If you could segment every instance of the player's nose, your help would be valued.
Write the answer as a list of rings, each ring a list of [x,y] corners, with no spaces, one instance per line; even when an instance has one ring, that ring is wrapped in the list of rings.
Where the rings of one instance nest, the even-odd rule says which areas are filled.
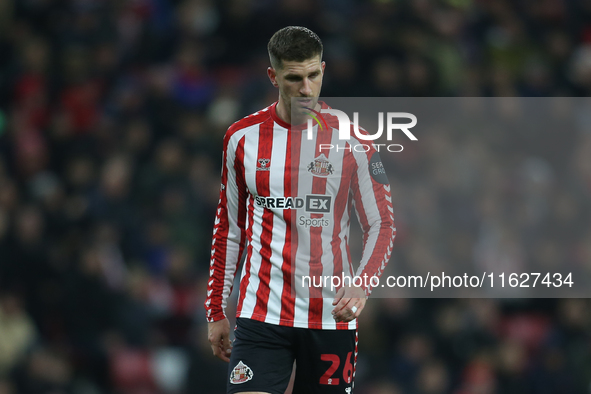
[[[300,90],[300,94],[301,94],[304,96],[311,96],[312,92],[311,81],[310,83],[309,79],[305,78],[302,83],[302,86]]]

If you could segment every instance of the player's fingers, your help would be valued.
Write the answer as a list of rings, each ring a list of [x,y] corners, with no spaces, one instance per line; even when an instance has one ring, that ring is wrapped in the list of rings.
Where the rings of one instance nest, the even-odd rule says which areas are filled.
[[[341,299],[345,293],[345,288],[343,287],[341,287],[337,292],[334,299],[333,300],[332,305],[336,305]]]
[[[213,354],[217,356],[220,348],[220,340],[222,340],[218,337],[214,337],[210,336],[209,339],[213,353]]]
[[[222,360],[226,362],[230,361],[229,355],[230,357],[230,353],[226,350],[224,342],[226,341],[221,341],[218,346],[214,348],[212,344],[212,348],[215,356]]]
[[[231,349],[231,343],[229,339],[227,339],[222,342],[222,345],[219,350],[219,354],[218,357],[223,360],[223,361],[228,362],[230,361]]]
[[[208,338],[211,344],[213,355],[219,358],[224,361],[229,362],[229,352],[226,351],[226,346],[231,346],[229,339],[226,334],[210,334]]]
[[[342,321],[347,322],[351,321],[359,317],[366,303],[366,298],[353,298],[346,308],[343,309],[342,315]]]
[[[226,354],[230,354],[231,353],[232,343],[229,337],[229,334],[224,334],[222,337],[222,347],[224,351]]]
[[[229,363],[229,357],[231,353],[232,349],[232,343],[230,337],[229,332],[223,332],[221,336],[220,347],[221,353],[220,358],[225,361]]]
[[[223,361],[228,363],[230,360],[229,356],[225,354],[220,350],[219,351],[217,355],[216,353],[216,357],[217,357]]]
[[[351,299],[352,298],[341,298],[338,303],[334,307],[332,312],[333,316],[338,314],[339,313],[350,303]]]
[[[215,356],[219,358],[222,358],[222,354],[223,354],[221,346],[219,342],[215,343],[212,343],[211,346],[214,357]]]
[[[333,315],[336,321],[348,321],[352,320],[354,313],[352,310],[355,306],[358,299],[347,298],[343,298],[335,308],[335,312]],[[337,308],[341,307],[340,309]],[[342,302],[342,308],[341,306]]]
[[[366,299],[360,299],[355,303],[354,308],[352,308],[353,315],[351,319],[351,320],[359,317],[361,313],[364,308]]]

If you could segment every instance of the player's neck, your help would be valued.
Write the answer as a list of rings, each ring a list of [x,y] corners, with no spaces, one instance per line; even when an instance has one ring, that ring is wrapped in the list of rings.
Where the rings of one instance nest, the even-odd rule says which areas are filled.
[[[283,100],[281,96],[280,96],[278,100],[278,102],[276,106],[276,113],[279,118],[288,124],[292,124],[291,121],[291,112],[284,100]]]

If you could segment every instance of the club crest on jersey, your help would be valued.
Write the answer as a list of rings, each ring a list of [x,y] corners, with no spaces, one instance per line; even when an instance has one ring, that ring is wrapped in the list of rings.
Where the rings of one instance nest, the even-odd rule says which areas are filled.
[[[254,376],[253,372],[247,365],[240,361],[234,368],[230,374],[230,384],[239,384],[244,383],[251,380]]]
[[[307,167],[308,171],[312,173],[312,175],[320,177],[326,177],[332,174],[334,170],[333,166],[328,160],[324,154],[321,155],[314,159]]]
[[[257,160],[257,164],[256,171],[269,171],[270,169],[270,165],[269,167],[270,161],[270,159],[266,158],[261,158]]]

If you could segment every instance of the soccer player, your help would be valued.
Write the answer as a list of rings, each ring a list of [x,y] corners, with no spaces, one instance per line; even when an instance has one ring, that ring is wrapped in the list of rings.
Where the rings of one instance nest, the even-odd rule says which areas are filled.
[[[300,280],[305,275],[315,278],[343,274],[362,277],[380,276],[390,257],[395,231],[389,184],[385,175],[371,170],[382,166],[378,153],[373,150],[351,149],[361,141],[352,136],[339,150],[321,150],[338,139],[338,119],[321,111],[330,108],[319,99],[325,68],[322,58],[323,46],[318,36],[307,28],[290,26],[277,31],[267,44],[271,65],[267,71],[270,81],[280,92],[276,103],[236,122],[227,130],[223,145],[223,163],[220,196],[214,228],[210,274],[205,305],[208,322],[209,339],[214,355],[229,363],[227,393],[284,393],[289,383],[295,361],[294,393],[352,393],[357,351],[357,321],[376,282],[349,284],[333,289],[310,286],[306,289]],[[234,344],[230,340],[230,329],[225,309],[239,262],[246,247],[246,257],[241,274]],[[350,212],[356,212],[363,231],[363,252],[358,268],[353,270],[348,244]],[[310,140],[306,131],[308,119],[319,119]]]

